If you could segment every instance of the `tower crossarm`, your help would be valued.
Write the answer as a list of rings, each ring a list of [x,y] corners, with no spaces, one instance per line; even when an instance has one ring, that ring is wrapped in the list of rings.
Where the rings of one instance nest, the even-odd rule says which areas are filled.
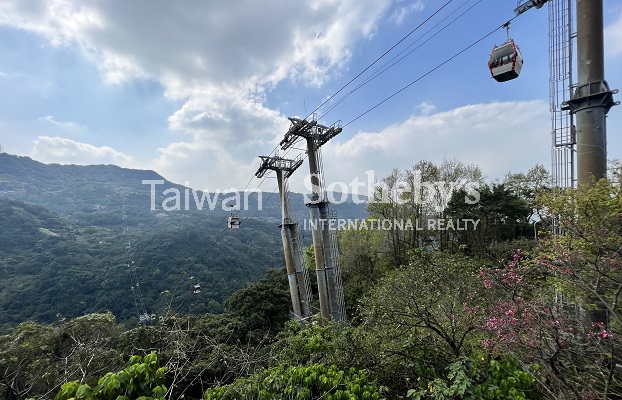
[[[259,168],[255,174],[256,178],[262,178],[266,173],[266,172],[271,170],[274,171],[279,170],[283,171],[284,178],[289,178],[295,171],[303,162],[302,156],[298,156],[294,159],[287,159],[277,156],[272,157],[268,156],[259,156],[262,161],[262,163]]]
[[[284,138],[280,143],[281,148],[285,150],[293,146],[296,141],[300,138],[311,139],[315,142],[317,149],[339,134],[342,131],[341,120],[329,127],[321,124],[314,120],[304,120],[294,117],[290,117],[291,125]]]
[[[321,128],[321,132],[318,132],[316,139],[317,147],[320,147],[336,136],[342,132],[341,121],[338,121],[330,127],[318,126],[318,128]]]
[[[550,0],[527,0],[518,6],[514,11],[517,16],[522,14],[532,8],[541,8],[544,4],[548,2]]]
[[[284,150],[294,145],[294,144],[300,137],[304,138],[308,138],[313,136],[313,127],[317,125],[317,121],[311,120],[311,121],[304,119],[304,120],[294,117],[289,117],[291,124],[283,139],[280,143],[281,148]]]

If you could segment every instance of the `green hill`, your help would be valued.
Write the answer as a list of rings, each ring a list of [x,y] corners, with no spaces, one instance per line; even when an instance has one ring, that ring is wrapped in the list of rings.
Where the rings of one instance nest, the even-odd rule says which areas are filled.
[[[216,199],[217,208],[197,210],[191,191],[190,208],[185,211],[185,187],[169,182],[153,171],[126,169],[111,165],[84,166],[45,164],[23,157],[0,153],[0,326],[32,319],[44,322],[110,310],[121,320],[133,324],[141,312],[158,313],[168,306],[187,313],[221,312],[223,301],[235,291],[259,279],[269,269],[280,267],[284,264],[279,230],[280,208],[278,196],[264,193],[259,213],[256,195],[251,196],[247,211],[241,210],[242,229],[226,229],[227,211],[222,210],[222,201],[230,195],[220,194]],[[181,211],[166,211],[161,208],[165,190],[170,188],[180,190]],[[291,194],[294,215],[305,219],[308,213],[300,194]],[[364,206],[350,203],[340,206],[351,218],[366,215]],[[157,186],[155,211],[151,210],[150,185],[142,184],[142,180],[163,180],[163,184]],[[197,282],[201,284],[201,293],[195,294],[192,289]]]

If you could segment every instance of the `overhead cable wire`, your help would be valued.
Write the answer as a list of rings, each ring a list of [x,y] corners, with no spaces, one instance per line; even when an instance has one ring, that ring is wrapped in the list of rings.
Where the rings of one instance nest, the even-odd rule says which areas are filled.
[[[427,31],[420,37],[381,66],[368,78],[338,100],[327,109],[320,117],[323,118],[351,95],[369,83],[400,62],[427,43],[450,26],[480,3],[483,0],[478,0],[467,9],[460,14],[417,46],[406,53],[407,50],[419,42],[428,34],[439,26],[472,0],[467,0],[461,5]],[[403,54],[405,54],[401,57],[398,57]]]
[[[454,0],[449,0],[443,5],[377,58],[354,77],[307,115],[305,119],[312,115],[320,109],[355,81],[419,29],[449,5]],[[468,46],[399,90],[367,110],[342,126],[344,128],[380,106],[411,86],[423,79],[435,71],[459,56],[487,38],[506,25],[504,24],[489,33]],[[355,91],[370,82],[402,60],[456,21],[482,1],[478,1],[426,40],[420,45],[403,56],[396,61],[391,63],[397,57],[405,51],[405,49],[382,66],[380,70],[365,81],[357,86],[353,91]],[[430,32],[467,3],[465,3],[426,32],[426,34]],[[225,227],[214,241],[214,244],[218,241],[227,228]],[[255,177],[254,175],[248,182],[243,190],[246,191]],[[270,156],[276,152],[280,145],[278,143],[272,150],[269,155]],[[276,192],[277,188],[262,203],[262,205]],[[254,218],[260,209],[259,207],[250,219]],[[257,190],[265,180],[260,181]],[[509,22],[513,21],[517,17],[513,17]],[[309,155],[305,154],[303,160]],[[291,150],[292,149],[288,149],[285,155]],[[236,215],[237,216],[241,211],[240,209]],[[229,214],[222,219],[224,220]]]
[[[454,0],[448,0],[448,1],[413,29],[406,35],[377,58],[369,65],[360,72],[353,78],[344,85],[336,92],[330,96],[308,115],[305,119],[317,111],[323,106],[344,90],[357,79],[371,68],[389,53],[393,50],[424,25],[428,22],[450,4]]]
[[[370,64],[361,71],[353,78],[345,84],[338,90],[308,114],[306,115],[305,120],[319,110],[319,109],[344,90],[351,84],[386,56],[409,37],[421,28],[450,4],[454,1],[453,0],[449,0],[409,32],[397,42],[378,57]],[[278,145],[270,152],[269,157],[278,149],[279,145]],[[253,180],[253,176],[244,189],[244,192]],[[294,144],[298,143],[302,139],[298,139]],[[285,154],[287,154],[290,150],[289,148]],[[306,155],[302,158],[305,159]],[[239,215],[239,211],[238,213],[235,215]]]
[[[449,0],[440,7],[393,45],[366,67],[318,106],[305,117],[305,120],[319,110],[332,99],[344,90],[371,68],[412,35],[437,15],[450,4],[454,1],[453,0]],[[275,153],[279,146],[278,144],[270,153],[269,156]],[[245,191],[253,180],[253,176],[247,184],[243,191]],[[389,62],[393,60],[398,56],[404,52],[402,51],[396,56],[389,61]],[[435,27],[448,18],[448,16],[438,23]],[[259,208],[255,213],[252,218],[256,215],[259,210]],[[285,154],[286,155],[291,149],[288,149]],[[239,210],[236,216],[240,214],[241,210]],[[302,139],[298,139],[294,144],[295,144]],[[426,34],[435,28],[434,27],[426,33]],[[307,157],[306,153],[303,160]],[[465,3],[457,9],[460,9]],[[260,184],[257,188],[261,187],[261,182]],[[479,3],[482,0],[478,0]],[[268,198],[270,198],[273,192]],[[366,82],[361,85],[364,85]]]
[[[370,64],[344,85],[336,92],[330,96],[323,102],[306,116],[304,119],[307,119],[336,96],[377,63],[414,33],[418,30],[438,14],[450,4],[454,1],[453,0],[449,0],[409,32],[397,42],[377,58]],[[277,144],[268,155],[272,156],[281,144]],[[254,175],[246,185],[243,190],[244,191],[249,187],[254,178]]]
[[[505,23],[479,39],[463,49],[428,71],[427,72],[400,89],[365,111],[347,123],[343,125],[344,128],[380,106],[418,82],[461,55],[470,49],[489,37],[493,34],[507,25],[507,23]],[[507,22],[511,22],[519,16],[515,16]]]

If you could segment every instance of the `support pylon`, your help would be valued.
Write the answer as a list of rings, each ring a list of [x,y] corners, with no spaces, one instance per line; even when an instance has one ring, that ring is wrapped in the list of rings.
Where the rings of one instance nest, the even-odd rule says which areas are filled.
[[[578,186],[586,186],[607,176],[606,117],[610,109],[621,102],[614,101],[613,96],[619,90],[611,90],[605,79],[604,68],[604,36],[603,13],[603,0],[576,0],[577,36],[577,57],[578,85],[571,99],[563,104],[563,109],[567,109],[575,116],[577,143],[577,164]],[[590,305],[584,310],[586,319],[593,323],[601,323],[607,328],[609,320],[607,310],[601,304],[600,297],[593,295],[588,295],[584,300],[585,304]]]
[[[259,178],[263,177],[270,170],[275,171],[278,183],[282,212],[281,233],[293,311],[297,319],[305,319],[311,316],[311,294],[308,276],[308,271],[304,263],[304,254],[301,248],[298,225],[292,217],[290,212],[287,180],[291,175],[303,162],[301,156],[294,160],[286,159],[277,156],[273,157],[261,156],[262,163],[255,175]]]
[[[603,13],[603,0],[576,0],[577,24],[577,51],[578,85],[571,99],[563,104],[563,109],[568,109],[575,117],[576,124],[578,185],[590,184],[592,179],[597,180],[606,177],[607,166],[606,131],[606,116],[612,106],[619,104],[612,99],[617,90],[610,90],[604,76]]]
[[[329,211],[328,202],[325,195],[320,147],[343,131],[339,122],[330,127],[319,124],[315,119],[309,120],[290,117],[291,125],[280,145],[283,150],[291,147],[302,137],[306,142],[312,188],[312,199],[307,205],[310,211],[310,225],[312,233],[321,316],[325,319],[332,319],[339,322],[346,320],[345,306],[343,302],[343,289],[340,278],[337,260],[338,252],[335,246],[331,246],[331,233],[329,229]]]

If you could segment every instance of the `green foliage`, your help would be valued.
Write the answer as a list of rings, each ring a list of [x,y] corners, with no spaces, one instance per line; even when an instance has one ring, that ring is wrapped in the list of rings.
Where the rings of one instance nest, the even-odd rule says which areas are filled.
[[[399,341],[404,348],[418,347],[423,343],[440,356],[459,357],[466,342],[478,332],[482,317],[483,291],[478,292],[473,289],[477,286],[476,273],[479,267],[472,259],[459,255],[453,255],[436,251],[417,251],[412,254],[409,264],[382,279],[379,285],[364,302],[366,308],[363,312],[365,323],[379,335],[386,335],[387,342]]]
[[[284,265],[280,234],[276,226],[281,214],[278,198],[263,202],[260,195],[249,196],[247,205],[250,214],[262,204],[260,219],[247,219],[240,230],[223,232],[225,211],[221,207],[226,194],[211,194],[217,208],[211,211],[206,202],[201,210],[197,209],[193,193],[187,192],[185,187],[171,183],[153,171],[124,169],[113,165],[95,165],[87,166],[47,164],[0,152],[0,293],[0,327],[6,323],[14,326],[28,319],[48,323],[85,314],[110,311],[127,326],[135,326],[138,322],[129,279],[130,268],[137,274],[147,313],[158,315],[172,303],[179,312],[198,315],[224,312],[223,302],[236,291],[259,279],[266,271]],[[180,210],[164,212],[161,206],[166,188],[180,191]],[[349,202],[336,207],[343,217],[359,217],[365,214],[364,206]],[[301,194],[291,194],[292,211],[295,215],[308,213]],[[155,211],[151,209],[151,187],[142,180],[161,180],[155,191]],[[191,285],[198,281],[202,284],[201,293],[194,295]],[[123,232],[122,208],[126,210],[125,226],[129,232]],[[125,250],[128,240],[132,243],[130,254]]]
[[[508,173],[503,182],[504,187],[514,195],[526,201],[532,210],[533,213],[540,215],[542,210],[536,205],[535,200],[537,195],[544,193],[551,189],[549,187],[551,180],[551,176],[544,166],[537,164],[526,173]]]
[[[134,326],[137,322],[136,309],[131,291],[130,269],[134,270],[138,278],[147,312],[158,314],[170,304],[175,304],[180,312],[198,314],[222,312],[224,300],[237,290],[258,279],[269,269],[282,264],[282,252],[278,235],[273,235],[273,225],[257,222],[249,223],[232,237],[224,236],[221,243],[214,244],[216,232],[222,232],[222,227],[212,218],[198,215],[196,219],[171,216],[171,220],[154,221],[151,226],[131,228],[125,235],[121,227],[83,226],[67,218],[63,218],[42,207],[0,199],[0,278],[0,326],[6,323],[16,325],[25,320],[34,320],[47,323],[91,313],[111,311],[123,322]],[[198,279],[203,289],[199,294],[192,293],[192,286]],[[126,251],[127,240],[132,242],[131,254]],[[120,216],[120,204],[116,208]]]
[[[41,396],[53,388],[68,380],[78,380],[82,382],[95,382],[101,371],[117,368],[121,364],[119,354],[114,348],[114,338],[119,334],[119,328],[113,315],[109,313],[86,315],[56,326],[44,325],[33,322],[22,323],[9,335],[0,337],[0,398],[2,394],[11,393],[18,397]]]
[[[386,246],[383,232],[376,230],[344,230],[339,232],[340,267],[344,288],[345,301],[348,316],[350,321],[357,320],[359,301],[387,269],[386,261],[381,255]]]
[[[454,193],[446,211],[447,215],[453,218],[464,219],[471,219],[479,221],[477,228],[471,227],[467,230],[454,232],[455,236],[454,244],[456,248],[463,248],[466,254],[481,258],[499,260],[494,250],[494,244],[524,237],[534,237],[533,226],[528,222],[532,212],[529,202],[508,190],[502,185],[495,185],[489,186],[487,185],[479,189],[480,199],[476,204],[468,204],[463,201],[467,191],[461,190]]]
[[[129,400],[137,399],[146,400],[164,400],[168,388],[164,385],[165,377],[165,368],[159,366],[158,354],[152,352],[142,358],[138,356],[131,357],[127,367],[117,373],[109,372],[102,377],[94,387],[74,381],[62,385],[61,389],[55,397],[55,400]]]
[[[348,360],[348,354],[352,349],[350,342],[353,329],[347,325],[330,322],[319,324],[316,320],[307,325],[302,325],[295,320],[287,324],[287,328],[279,336],[279,340],[275,346],[277,362],[281,365],[310,365],[319,363],[330,364],[336,364],[340,367],[353,366],[352,360]]]
[[[445,378],[437,378],[428,382],[423,388],[411,389],[407,392],[407,398],[411,398],[416,400],[429,399],[441,400],[446,399],[478,399],[523,400],[539,398],[535,390],[535,380],[531,374],[519,368],[513,362],[491,360],[487,370],[479,370],[470,358],[462,357],[447,367],[447,373]]]
[[[281,215],[278,201],[265,203],[260,220],[248,219],[240,230],[223,232],[222,212],[150,211],[149,187],[140,180],[162,178],[152,171],[131,171],[112,166],[47,166],[27,159],[0,154],[0,331],[7,335],[0,337],[0,398],[48,397],[65,382],[58,399],[158,398],[291,399],[390,398],[479,399],[604,398],[620,395],[619,374],[612,368],[620,357],[620,259],[622,194],[617,186],[600,183],[593,192],[541,190],[547,173],[539,166],[525,174],[509,174],[503,185],[480,186],[478,204],[464,204],[465,191],[456,193],[446,210],[447,192],[421,182],[482,182],[480,169],[450,160],[438,165],[421,161],[416,170],[394,171],[375,194],[393,190],[395,195],[386,202],[369,204],[370,218],[421,220],[424,230],[356,231],[340,232],[341,267],[350,324],[288,322],[291,304],[285,271],[269,269],[283,264],[281,240],[275,226]],[[582,330],[562,307],[551,307],[553,294],[563,290],[565,299],[590,298],[586,312],[607,308],[608,324]],[[147,310],[164,318],[156,324],[138,327],[129,285],[129,268],[137,274]],[[476,231],[436,231],[425,226],[427,218],[470,218],[480,220]],[[519,247],[526,258],[514,271],[483,265],[510,258]],[[494,335],[504,320],[519,333],[506,348]],[[548,217],[557,217],[567,234],[546,239]],[[528,217],[543,210],[552,214],[538,221],[538,241]],[[503,289],[484,289],[496,270]],[[525,279],[521,291],[504,281],[510,275]],[[308,213],[301,200],[293,195],[293,214]],[[155,350],[159,356],[133,357],[124,369],[122,359]],[[128,233],[122,232],[121,203],[126,209]],[[537,372],[520,369],[535,362],[542,365]],[[184,205],[184,188],[166,182],[158,191],[171,187],[181,190]],[[306,249],[306,260],[313,271],[313,253]],[[132,329],[122,332],[113,315]],[[202,293],[194,294],[190,288],[199,280]],[[517,309],[538,311],[513,317]],[[8,196],[39,205],[3,200]],[[128,239],[132,244],[129,256],[125,248]],[[24,319],[54,322],[44,325]],[[530,307],[510,308],[519,302]],[[87,314],[108,309],[108,314]],[[404,181],[413,191],[402,190]]]
[[[352,368],[347,371],[343,371],[334,366],[326,366],[322,364],[316,364],[306,367],[285,367],[281,366],[270,368],[245,379],[240,379],[230,385],[208,389],[205,394],[205,400],[232,400],[295,399],[299,400],[314,399],[340,400],[361,399],[383,399],[383,388],[368,380],[364,372]]]
[[[286,274],[285,270],[272,270],[263,277],[260,281],[252,284],[234,293],[225,303],[227,310],[240,320],[241,325],[240,329],[246,333],[246,340],[252,343],[257,343],[266,335],[273,335],[280,331],[288,320],[291,303]]]
[[[518,367],[512,362],[491,360],[489,366],[486,376],[486,380],[474,387],[473,393],[480,398],[487,399],[509,399],[513,400],[534,399],[539,397],[535,389],[535,379],[532,374]],[[533,369],[537,373],[537,364]]]
[[[542,365],[543,381],[547,390],[558,397],[579,396],[586,398],[613,398],[622,396],[622,381],[616,365],[622,354],[622,310],[620,306],[622,287],[622,187],[617,183],[603,179],[577,188],[558,189],[542,193],[536,198],[536,204],[548,212],[547,218],[556,222],[558,226],[555,234],[541,235],[540,245],[532,260],[533,268],[539,268],[547,283],[549,292],[547,308],[556,311],[549,316],[560,322],[560,326],[548,329],[549,335],[557,339],[549,351],[543,353],[521,343],[513,349],[527,362],[534,360]],[[553,302],[553,294],[563,302]]]

